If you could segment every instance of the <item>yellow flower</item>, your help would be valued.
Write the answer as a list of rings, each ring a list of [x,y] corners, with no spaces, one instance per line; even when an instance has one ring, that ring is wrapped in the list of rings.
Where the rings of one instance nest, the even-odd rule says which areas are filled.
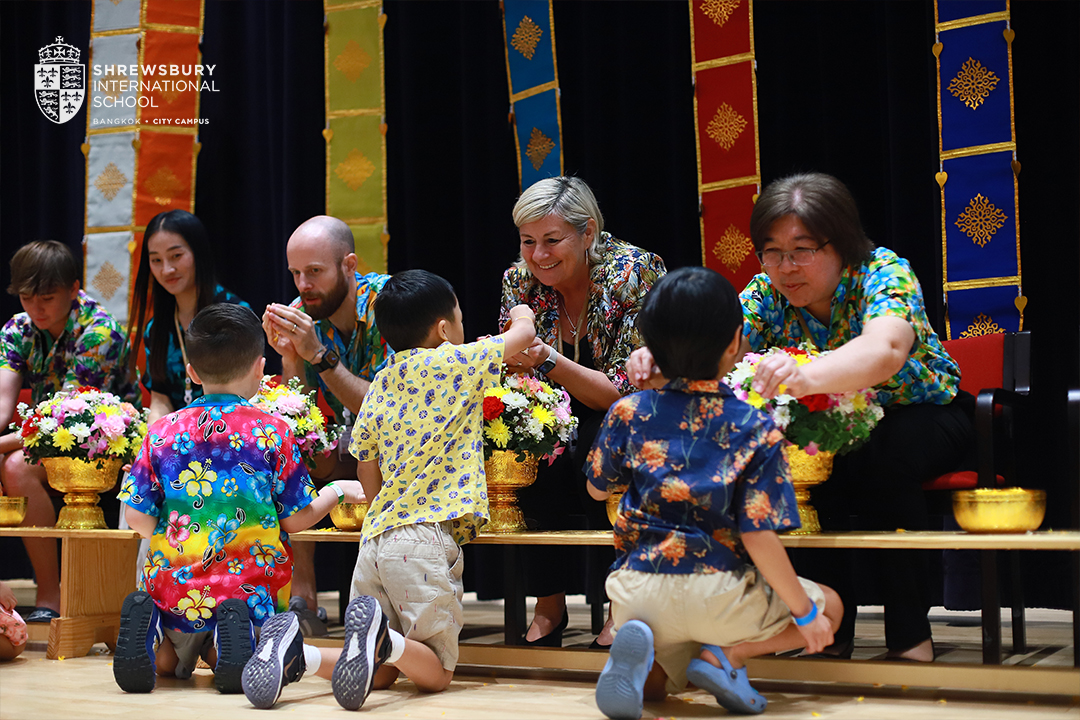
[[[189,621],[195,621],[201,618],[205,620],[213,617],[213,609],[217,604],[217,600],[208,594],[209,586],[202,591],[195,589],[189,590],[186,596],[178,601],[177,606]]]
[[[180,482],[184,483],[186,492],[189,496],[204,495],[210,495],[212,486],[211,483],[216,480],[216,472],[209,471],[210,462],[205,467],[199,462],[195,461],[189,463],[189,468],[182,471],[179,476]]]
[[[500,387],[488,389],[485,393],[485,397],[492,397],[501,398],[508,392],[506,388]]]
[[[497,418],[489,422],[485,430],[485,436],[496,444],[500,448],[505,448],[510,438],[510,434],[509,430],[501,418]]]
[[[128,441],[126,437],[122,436],[117,436],[109,440],[107,452],[111,454],[118,456],[123,454],[128,449]]]
[[[857,393],[854,397],[852,401],[853,406],[856,410],[860,411],[864,410],[867,406],[867,402],[865,396],[861,393]]]
[[[53,445],[63,451],[69,450],[74,446],[76,439],[74,435],[65,427],[59,427],[56,431],[52,439]]]
[[[748,395],[747,402],[756,408],[763,408],[766,404],[766,400],[755,390],[751,389]]]
[[[309,416],[313,424],[317,425],[321,425],[324,423],[325,419],[321,411],[318,407],[312,407]]]
[[[40,440],[40,434],[36,432],[32,434],[23,438],[23,445],[26,447],[36,447]]]
[[[532,414],[535,419],[543,425],[547,427],[552,427],[556,421],[554,414],[549,410],[542,406],[537,406],[532,409]]]
[[[797,365],[800,366],[808,364],[813,361],[812,357],[808,355],[796,355],[795,358]]]
[[[311,417],[309,416],[302,416],[297,421],[297,430],[304,433],[316,427]]]

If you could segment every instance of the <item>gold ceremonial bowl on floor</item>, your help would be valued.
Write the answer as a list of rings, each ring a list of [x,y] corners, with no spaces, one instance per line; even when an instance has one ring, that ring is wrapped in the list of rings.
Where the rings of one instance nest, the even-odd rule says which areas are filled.
[[[106,527],[102,511],[98,505],[99,493],[111,489],[117,482],[122,464],[119,458],[100,459],[91,461],[67,457],[42,458],[50,487],[64,493],[64,506],[58,515],[56,528],[73,529],[102,529]]]
[[[1038,529],[1044,519],[1046,507],[1046,496],[1044,491],[1019,488],[981,488],[972,490],[954,491],[953,496],[953,512],[958,524],[966,531],[974,533],[1011,532],[1019,533]]]
[[[26,515],[28,498],[24,496],[0,496],[0,526],[17,526],[22,523]]]
[[[360,503],[341,503],[333,507],[330,511],[330,516],[333,523],[339,530],[348,531],[361,531],[369,506],[369,502],[362,502]]]

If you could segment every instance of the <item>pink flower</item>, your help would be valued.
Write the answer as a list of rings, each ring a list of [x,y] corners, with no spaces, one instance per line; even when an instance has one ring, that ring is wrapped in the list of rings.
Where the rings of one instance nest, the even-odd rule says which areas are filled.
[[[816,442],[811,441],[804,449],[804,452],[808,455],[812,456],[816,455],[819,451],[819,447]]]
[[[60,409],[65,413],[77,414],[86,410],[88,406],[85,401],[77,397],[66,399],[60,403]]]
[[[124,418],[121,415],[107,416],[100,414],[95,417],[94,428],[102,430],[108,438],[114,438],[123,435],[125,428]]]
[[[559,405],[554,408],[553,412],[556,418],[561,423],[569,422],[571,415],[569,408],[562,405]]]
[[[304,410],[306,405],[304,398],[294,395],[286,395],[279,398],[276,403],[278,411],[293,415],[298,414]]]
[[[183,542],[190,537],[190,530],[186,527],[190,522],[190,516],[186,515],[180,516],[178,512],[174,510],[170,513],[169,520],[166,530],[166,538],[172,548],[176,548]]]

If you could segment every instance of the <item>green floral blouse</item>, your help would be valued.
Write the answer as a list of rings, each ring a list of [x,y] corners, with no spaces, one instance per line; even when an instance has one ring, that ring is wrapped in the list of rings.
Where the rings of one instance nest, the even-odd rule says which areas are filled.
[[[842,271],[841,279],[832,299],[830,324],[826,326],[805,310],[793,307],[771,284],[767,274],[761,273],[754,277],[740,295],[744,316],[744,333],[753,351],[758,352],[773,346],[792,346],[805,340],[799,314],[804,319],[814,346],[820,350],[834,350],[860,335],[865,324],[876,317],[892,316],[907,320],[917,335],[909,357],[902,369],[888,381],[876,387],[878,402],[885,406],[900,404],[948,404],[957,393],[960,376],[959,366],[946,351],[928,320],[919,283],[908,262],[890,250],[879,247],[874,250],[870,259],[858,267],[848,266]]]

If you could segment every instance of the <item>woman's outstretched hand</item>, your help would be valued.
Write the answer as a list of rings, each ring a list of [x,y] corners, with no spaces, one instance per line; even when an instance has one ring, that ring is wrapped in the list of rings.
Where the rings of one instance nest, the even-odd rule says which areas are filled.
[[[632,352],[626,363],[626,370],[628,378],[633,385],[641,390],[658,389],[667,383],[668,379],[662,375],[659,367],[655,365],[653,356],[647,347],[637,348]]]

